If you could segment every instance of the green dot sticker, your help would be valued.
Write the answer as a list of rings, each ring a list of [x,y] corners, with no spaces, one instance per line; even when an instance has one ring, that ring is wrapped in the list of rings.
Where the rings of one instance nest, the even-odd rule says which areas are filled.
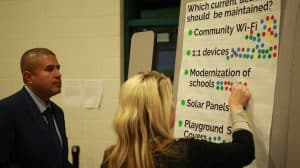
[[[268,54],[268,57],[269,59],[272,58],[271,54]]]
[[[186,103],[185,100],[181,100],[181,104],[183,107]]]
[[[187,50],[186,53],[187,56],[190,56],[191,54],[191,50]]]
[[[192,36],[193,32],[192,30],[189,30],[188,33],[189,36]]]
[[[183,122],[181,121],[183,120],[179,120],[178,123],[179,127],[182,127]]]
[[[184,74],[186,75],[190,74],[189,73],[188,69],[185,69]]]

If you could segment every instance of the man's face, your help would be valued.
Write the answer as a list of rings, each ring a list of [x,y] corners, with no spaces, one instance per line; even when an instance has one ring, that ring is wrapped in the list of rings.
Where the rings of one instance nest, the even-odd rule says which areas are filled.
[[[45,100],[49,99],[50,97],[55,95],[61,92],[61,79],[60,66],[55,56],[49,55],[43,55],[39,57],[38,57],[36,62],[36,66],[32,71],[31,82],[32,80],[31,86],[34,92],[41,98]]]

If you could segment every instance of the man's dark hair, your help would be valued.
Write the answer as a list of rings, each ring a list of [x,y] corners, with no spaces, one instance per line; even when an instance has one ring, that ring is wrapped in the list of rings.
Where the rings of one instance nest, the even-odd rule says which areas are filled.
[[[27,50],[22,56],[20,64],[22,74],[24,71],[28,71],[33,72],[31,71],[35,68],[37,59],[35,59],[42,55],[49,55],[56,56],[55,53],[50,50],[46,48],[34,48]]]

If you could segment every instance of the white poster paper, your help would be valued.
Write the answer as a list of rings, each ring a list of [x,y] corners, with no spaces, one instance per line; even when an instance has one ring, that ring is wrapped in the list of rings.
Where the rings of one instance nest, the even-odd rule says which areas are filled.
[[[103,87],[103,80],[97,79],[64,79],[63,82],[62,92],[63,98],[63,105],[67,107],[79,108],[81,107],[89,109],[95,109],[99,108],[101,100],[102,93]]]
[[[83,85],[83,97],[82,106],[85,108],[94,109],[98,108],[100,103],[102,92],[103,84],[102,80],[84,80]]]
[[[229,110],[228,99],[230,94],[232,83],[238,82],[249,87],[252,95],[247,110],[253,120],[251,124],[254,133],[256,152],[256,160],[249,167],[265,168],[268,167],[268,158],[270,134],[272,119],[275,84],[277,69],[280,14],[280,1],[267,0],[202,0],[186,4],[185,20],[184,24],[180,71],[179,75],[176,112],[177,111],[175,133],[175,137],[193,137],[217,143],[222,143],[231,141],[232,130],[229,115]]]
[[[63,79],[62,90],[63,102],[63,106],[78,108],[81,106],[81,100],[82,96],[81,89],[82,85],[81,80],[75,79],[65,79],[64,81]]]

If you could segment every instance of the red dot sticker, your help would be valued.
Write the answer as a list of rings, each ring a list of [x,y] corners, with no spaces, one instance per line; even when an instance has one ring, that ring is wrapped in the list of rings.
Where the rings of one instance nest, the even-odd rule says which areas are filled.
[[[269,16],[266,16],[266,20],[268,21],[270,19]]]
[[[265,36],[267,34],[264,32],[262,32],[262,36]]]
[[[273,56],[274,58],[277,57],[277,53],[273,53]]]
[[[245,50],[245,48],[242,48],[242,52],[246,51]]]
[[[270,26],[268,29],[268,32],[272,31],[271,30]]]
[[[274,45],[274,50],[277,50],[277,45]]]
[[[274,20],[274,16],[272,14],[271,19],[272,20]]]

